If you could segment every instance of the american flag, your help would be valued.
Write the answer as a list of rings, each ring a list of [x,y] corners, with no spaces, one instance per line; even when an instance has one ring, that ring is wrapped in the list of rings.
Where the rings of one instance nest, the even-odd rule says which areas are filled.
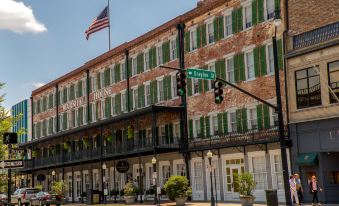
[[[100,30],[110,26],[109,19],[108,6],[106,6],[106,7],[94,20],[87,30],[85,32],[87,41],[89,38],[90,34],[94,33]]]

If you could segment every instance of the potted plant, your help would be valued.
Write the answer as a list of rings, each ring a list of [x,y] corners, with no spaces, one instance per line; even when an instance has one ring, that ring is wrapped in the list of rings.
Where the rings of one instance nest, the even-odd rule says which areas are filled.
[[[234,184],[237,184],[239,188],[239,196],[242,206],[253,206],[255,196],[253,196],[253,192],[255,188],[256,184],[251,173],[246,172],[235,176]]]
[[[192,192],[191,188],[189,186],[188,179],[184,176],[171,176],[165,184],[164,187],[164,189],[169,199],[173,201],[176,201],[176,205],[181,206],[185,205],[185,203],[187,199],[187,197],[191,196]]]
[[[68,184],[66,182],[62,181],[54,181],[52,187],[52,191],[56,192],[58,195],[62,196],[63,202],[65,201],[65,198],[69,190],[70,189]]]
[[[134,203],[137,192],[137,188],[134,186],[132,182],[128,182],[124,187],[124,199],[126,200],[126,204],[130,204]]]

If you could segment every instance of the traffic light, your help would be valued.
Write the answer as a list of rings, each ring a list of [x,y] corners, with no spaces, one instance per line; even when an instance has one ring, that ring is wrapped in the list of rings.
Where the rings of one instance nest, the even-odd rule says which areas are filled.
[[[179,96],[183,96],[185,94],[186,90],[185,91],[186,81],[186,75],[184,73],[180,72],[179,71],[176,75],[177,83],[177,95]]]
[[[222,82],[218,81],[214,82],[214,89],[215,103],[217,104],[221,104],[223,100],[223,86]]]

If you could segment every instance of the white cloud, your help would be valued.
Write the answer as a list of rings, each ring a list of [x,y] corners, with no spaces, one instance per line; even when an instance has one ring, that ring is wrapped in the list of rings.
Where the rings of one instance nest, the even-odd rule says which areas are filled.
[[[37,88],[41,87],[45,85],[45,83],[41,82],[33,82],[33,86],[36,88]]]
[[[24,3],[13,0],[0,0],[0,29],[4,29],[12,31],[20,34],[25,33],[39,33],[47,31],[47,28],[34,17],[32,8],[29,6],[24,5]]]

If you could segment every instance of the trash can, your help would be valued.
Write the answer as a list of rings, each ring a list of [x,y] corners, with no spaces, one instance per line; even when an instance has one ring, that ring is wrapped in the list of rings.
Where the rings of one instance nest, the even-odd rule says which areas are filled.
[[[265,190],[266,194],[266,196],[267,206],[278,206],[278,203],[277,190],[271,189],[269,190]]]
[[[101,192],[97,190],[87,190],[86,193],[86,204],[90,205],[93,204],[100,204],[101,194]]]

